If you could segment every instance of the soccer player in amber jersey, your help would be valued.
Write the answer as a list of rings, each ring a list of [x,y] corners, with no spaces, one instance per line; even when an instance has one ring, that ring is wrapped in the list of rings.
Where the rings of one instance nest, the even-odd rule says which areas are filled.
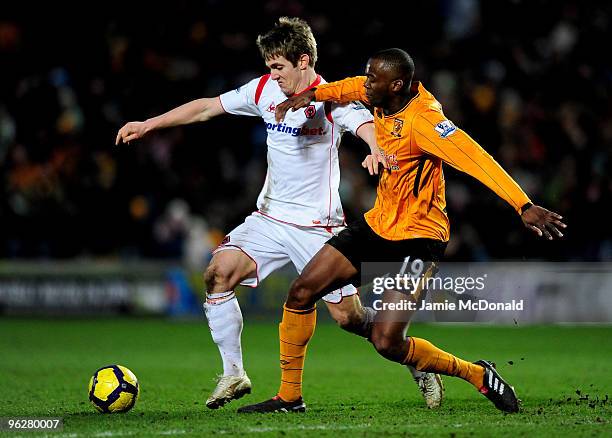
[[[274,109],[276,104],[297,93],[301,93],[326,81],[314,71],[317,55],[316,41],[308,24],[301,19],[282,17],[272,29],[258,37],[257,44],[270,73],[254,79],[235,90],[231,90],[216,97],[193,100],[166,113],[143,122],[129,122],[118,131],[116,143],[134,141],[154,130],[205,121],[226,113],[237,115],[260,117],[267,128],[268,173],[257,203],[257,210],[240,225],[228,234],[216,250],[205,274],[206,300],[204,307],[213,339],[218,346],[223,365],[223,374],[206,402],[207,408],[216,409],[251,392],[251,384],[243,365],[241,338],[243,317],[233,289],[239,284],[255,287],[271,273],[291,262],[299,272],[328,239],[344,228],[344,216],[338,191],[340,177],[338,151],[342,133],[349,131],[363,139],[372,149],[364,163],[371,173],[378,172],[378,161],[383,161],[377,148],[371,114],[360,104],[317,103],[291,115],[284,123],[276,123]],[[368,338],[375,313],[374,309],[362,307],[355,287],[347,282],[323,297],[332,316],[343,329]],[[408,366],[428,406],[439,407],[442,397],[442,387],[438,375],[420,372]]]
[[[436,263],[442,258],[449,236],[449,221],[446,213],[445,184],[442,168],[443,161],[478,179],[511,205],[520,216],[526,227],[547,238],[562,237],[561,228],[566,228],[559,215],[535,205],[501,166],[468,135],[446,118],[438,101],[421,83],[412,81],[415,66],[409,55],[401,49],[387,49],[376,54],[368,62],[365,75],[319,86],[299,96],[292,97],[276,107],[277,120],[282,120],[288,109],[298,109],[314,101],[344,102],[361,99],[373,106],[377,141],[387,160],[388,168],[380,178],[375,205],[365,216],[328,241],[310,262],[291,286],[280,326],[281,386],[277,396],[261,403],[241,408],[238,412],[259,412],[290,411],[294,405],[304,405],[295,383],[298,376],[291,371],[297,364],[302,368],[304,350],[314,330],[315,302],[328,291],[348,281],[358,283],[362,261],[398,261],[419,259],[424,262],[423,276],[433,275]],[[426,340],[406,335],[412,310],[390,310],[386,303],[398,303],[406,298],[405,294],[390,289],[383,294],[382,310],[377,313],[371,335],[371,341],[379,353],[390,360],[415,366],[419,370],[459,377],[469,382],[504,412],[518,412],[518,400],[513,388],[503,380],[492,363],[482,360],[473,363],[465,361],[438,348]],[[417,290],[414,299],[418,300],[423,291]]]

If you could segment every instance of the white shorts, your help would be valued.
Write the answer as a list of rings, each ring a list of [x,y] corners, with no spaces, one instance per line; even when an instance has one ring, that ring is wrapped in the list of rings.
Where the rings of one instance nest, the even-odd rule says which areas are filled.
[[[240,250],[253,260],[256,265],[256,275],[241,282],[243,286],[255,287],[271,273],[291,262],[300,274],[304,267],[331,237],[341,231],[343,227],[326,228],[320,227],[304,227],[281,222],[255,212],[242,223],[227,235],[220,246],[214,250],[213,254],[226,250]],[[332,303],[340,303],[343,297],[356,294],[357,290],[354,286],[349,284],[324,296],[323,300]]]

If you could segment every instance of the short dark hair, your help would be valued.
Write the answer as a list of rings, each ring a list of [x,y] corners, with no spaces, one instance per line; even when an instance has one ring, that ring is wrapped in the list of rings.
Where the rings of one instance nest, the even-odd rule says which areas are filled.
[[[296,66],[301,55],[306,54],[310,57],[309,65],[314,68],[317,58],[317,44],[310,27],[304,20],[297,18],[281,17],[278,22],[272,29],[264,34],[258,36],[256,42],[262,56],[266,61],[277,56],[283,56],[295,66]]]
[[[379,51],[370,58],[381,61],[386,69],[393,71],[403,78],[409,81],[412,80],[415,69],[414,62],[408,53],[401,49],[397,48],[390,48]]]

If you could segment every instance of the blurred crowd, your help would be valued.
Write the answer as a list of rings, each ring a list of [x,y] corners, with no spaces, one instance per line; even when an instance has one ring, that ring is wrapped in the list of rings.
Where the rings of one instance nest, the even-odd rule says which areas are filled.
[[[267,30],[280,15],[299,16],[310,22],[318,42],[319,60],[316,69],[329,81],[362,73],[369,54],[382,48],[401,47],[415,57],[416,76],[442,102],[446,115],[490,152],[537,203],[561,213],[569,225],[565,239],[555,243],[538,240],[523,228],[517,215],[484,186],[446,166],[448,207],[453,235],[446,254],[449,260],[537,259],[579,261],[612,260],[612,239],[606,207],[611,205],[612,93],[612,61],[606,45],[612,40],[611,5],[573,1],[509,0],[490,2],[475,0],[435,0],[377,7],[367,4],[273,0],[245,3],[210,1],[176,1],[166,6],[106,3],[99,12],[84,4],[67,11],[56,5],[36,5],[37,13],[24,10],[0,11],[0,258],[182,258],[196,268],[204,263],[211,247],[252,212],[266,172],[265,127],[257,119],[226,115],[200,125],[159,131],[128,145],[114,146],[116,132],[125,122],[149,118],[192,99],[220,94],[267,72],[255,44],[256,35]],[[341,149],[342,173],[341,195],[349,221],[373,206],[376,181],[359,167],[367,148],[347,134]]]

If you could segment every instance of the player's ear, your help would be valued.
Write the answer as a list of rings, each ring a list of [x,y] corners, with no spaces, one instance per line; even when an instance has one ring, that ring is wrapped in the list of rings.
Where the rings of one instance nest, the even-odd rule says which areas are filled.
[[[402,90],[404,86],[404,81],[400,79],[398,79],[391,82],[391,91],[396,92],[398,92]]]
[[[308,68],[310,60],[310,56],[306,54],[302,54],[299,59],[298,62],[298,67],[301,69],[299,70],[304,70]]]

